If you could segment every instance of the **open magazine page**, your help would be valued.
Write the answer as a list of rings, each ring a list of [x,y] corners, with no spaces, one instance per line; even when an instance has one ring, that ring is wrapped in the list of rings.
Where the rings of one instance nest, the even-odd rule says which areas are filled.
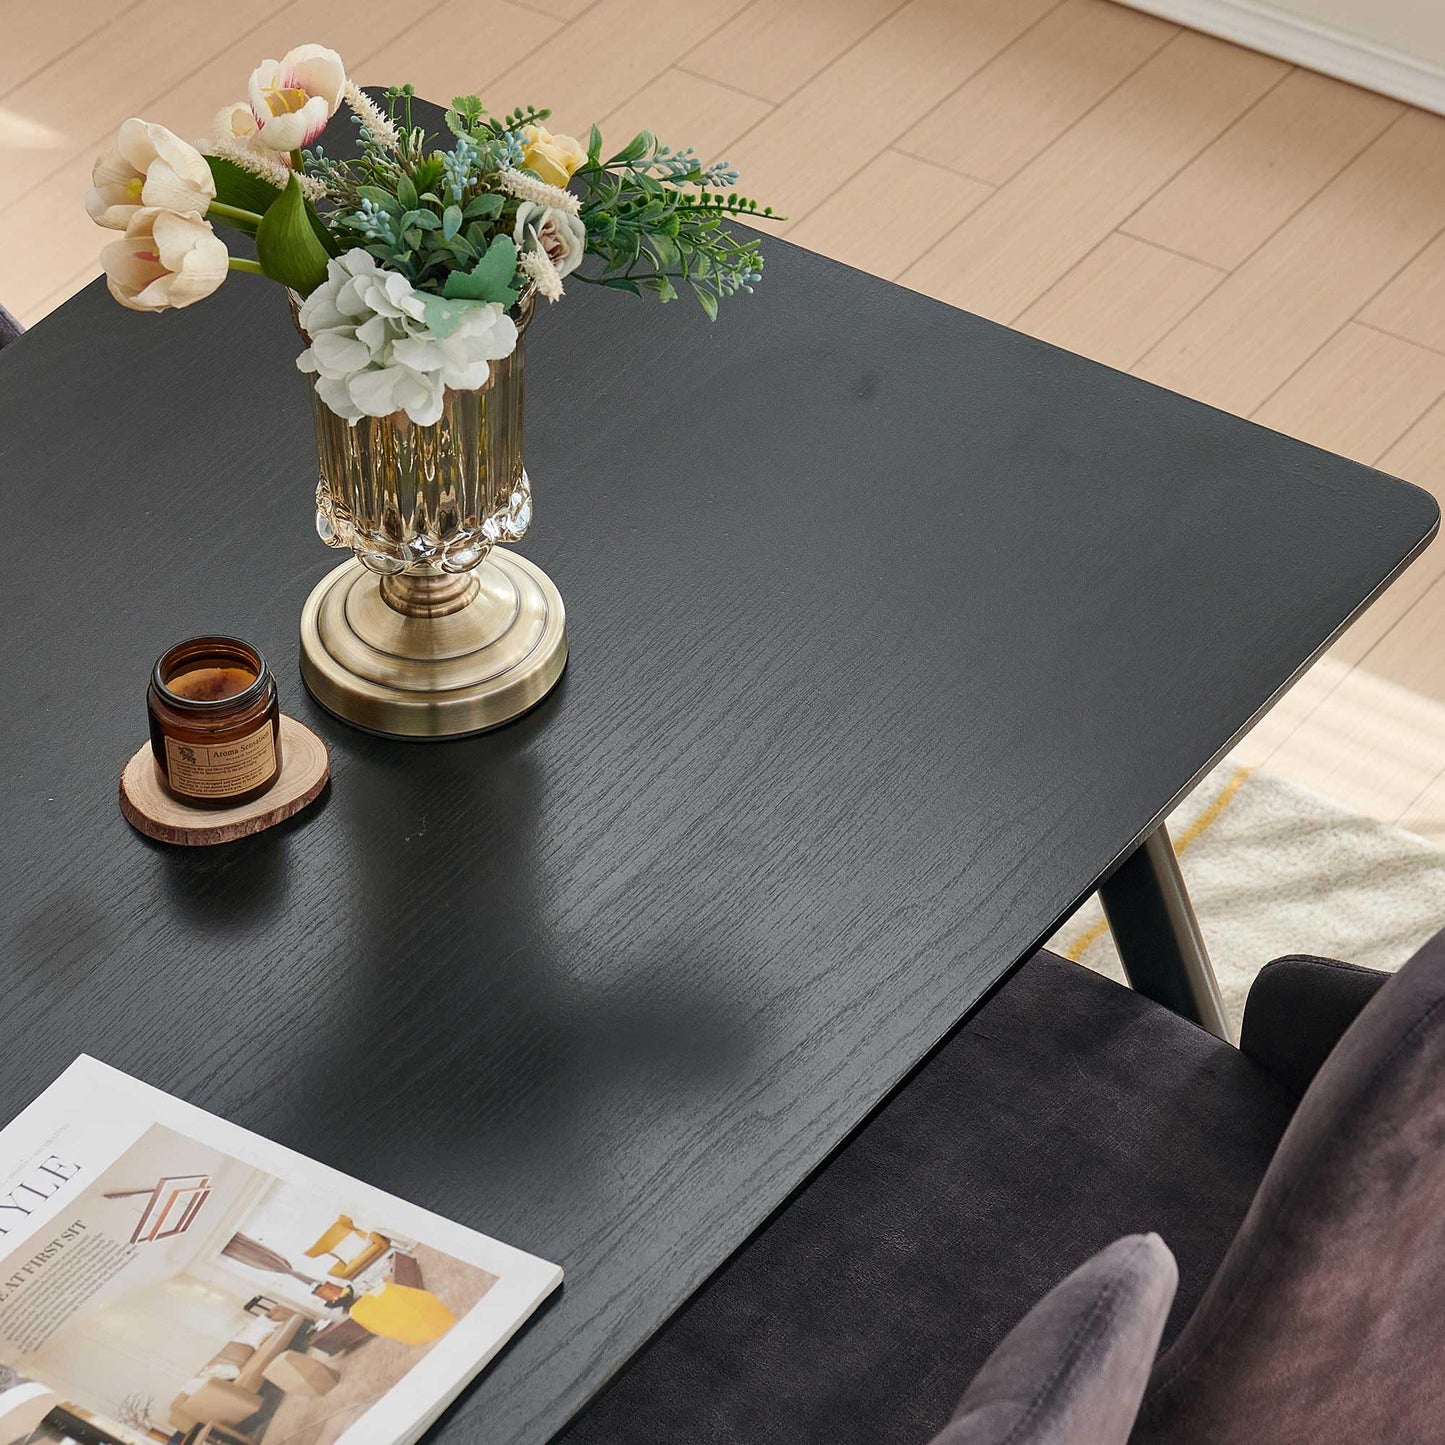
[[[560,1281],[561,1269],[361,1183],[132,1079],[84,1056],[0,1134],[0,1445],[70,1440],[105,1445],[401,1445],[416,1438]]]

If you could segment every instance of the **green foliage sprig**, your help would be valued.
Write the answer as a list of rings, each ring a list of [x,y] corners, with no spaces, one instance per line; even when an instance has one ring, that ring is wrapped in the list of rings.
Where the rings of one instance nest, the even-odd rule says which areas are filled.
[[[773,217],[772,208],[723,188],[738,178],[723,162],[704,166],[692,150],[675,152],[644,130],[619,152],[603,161],[601,133],[594,124],[589,137],[587,161],[572,178],[581,188],[581,217],[587,229],[588,249],[603,262],[599,275],[581,278],[638,295],[646,289],[665,302],[676,298],[678,282],[689,286],[710,318],[716,319],[719,300],[740,292],[750,293],[762,274],[763,260],[757,237],[741,240],[722,224],[727,218]]]

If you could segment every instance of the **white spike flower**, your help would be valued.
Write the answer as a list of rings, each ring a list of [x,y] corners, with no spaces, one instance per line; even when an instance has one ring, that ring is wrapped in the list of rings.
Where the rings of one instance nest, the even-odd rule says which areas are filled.
[[[293,171],[278,155],[223,133],[217,133],[209,143],[209,153],[231,161],[242,169],[280,189],[285,189],[292,175],[296,175],[304,196],[314,202],[325,198],[328,193],[324,183],[316,177]]]
[[[383,148],[394,151],[399,147],[400,137],[397,127],[373,100],[353,80],[347,79],[344,90],[344,97],[348,105],[361,120],[366,130]]]
[[[550,302],[554,302],[563,296],[562,276],[543,250],[531,250],[518,255],[518,270],[534,284],[538,293]]]
[[[577,196],[568,191],[540,180],[519,170],[508,168],[499,172],[497,176],[498,187],[504,192],[519,200],[531,202],[541,207],[559,210],[571,215],[577,215],[580,210],[580,202]]]

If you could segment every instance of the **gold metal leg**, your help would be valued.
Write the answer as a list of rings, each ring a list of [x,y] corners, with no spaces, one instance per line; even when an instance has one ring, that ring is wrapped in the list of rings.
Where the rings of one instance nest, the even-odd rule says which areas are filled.
[[[1214,973],[1165,823],[1159,823],[1099,889],[1099,896],[1128,979],[1136,990],[1174,1010],[1222,1039],[1232,1042],[1232,1034]]]

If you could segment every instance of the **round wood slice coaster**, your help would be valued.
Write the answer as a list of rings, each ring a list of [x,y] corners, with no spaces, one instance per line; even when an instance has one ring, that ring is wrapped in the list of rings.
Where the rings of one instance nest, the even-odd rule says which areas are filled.
[[[158,841],[185,846],[204,846],[227,842],[268,829],[301,811],[319,796],[329,777],[329,753],[322,739],[299,722],[283,714],[280,720],[282,771],[276,782],[263,796],[234,807],[198,808],[185,805],[168,793],[160,780],[149,741],[128,762],[120,778],[119,806],[126,820],[140,832]]]

